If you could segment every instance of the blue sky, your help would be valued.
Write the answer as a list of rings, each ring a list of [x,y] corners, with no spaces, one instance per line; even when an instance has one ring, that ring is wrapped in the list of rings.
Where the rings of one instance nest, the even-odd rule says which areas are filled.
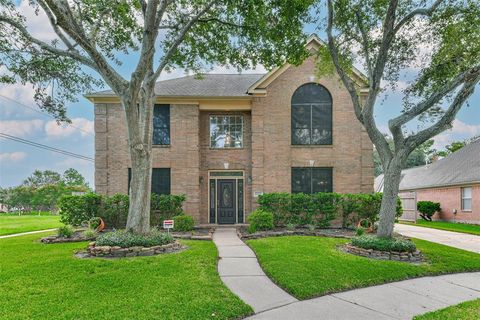
[[[73,126],[58,126],[52,118],[33,109],[38,110],[33,101],[33,90],[31,86],[18,84],[0,87],[0,132],[94,158],[93,105],[81,95],[78,102],[68,104],[68,115],[73,121]],[[44,170],[48,169],[62,172],[71,167],[80,171],[93,187],[94,165],[90,162],[70,157],[0,138],[0,186],[4,187],[18,185],[36,169]],[[436,137],[436,147],[440,148],[452,141],[464,139],[480,134],[480,91],[477,87],[477,91],[470,101],[469,105],[463,107],[453,125],[452,129]],[[386,128],[387,120],[400,112],[402,95],[398,92],[388,90],[379,101],[376,110],[376,121],[381,128]],[[28,1],[22,1],[19,5],[22,12],[27,18],[29,28],[37,36],[44,40],[51,40],[53,36],[51,29],[42,17],[36,17],[33,12],[28,6]],[[118,69],[127,79],[131,68],[136,64],[137,56],[123,56],[123,66]],[[182,70],[176,70],[171,73],[162,75],[161,79],[176,78],[185,74]],[[323,33],[316,30],[315,26],[306,26],[304,30],[308,33],[317,32],[321,37],[325,38]],[[228,70],[223,67],[218,67],[211,71],[216,73],[227,72],[232,73],[236,70]],[[399,87],[405,86],[412,78],[407,76],[399,82]],[[255,72],[264,72],[263,68],[259,67]]]

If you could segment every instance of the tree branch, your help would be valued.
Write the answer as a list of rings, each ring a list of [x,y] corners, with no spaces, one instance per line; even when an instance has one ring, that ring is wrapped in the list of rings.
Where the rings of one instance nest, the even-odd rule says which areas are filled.
[[[364,53],[367,66],[368,75],[370,84],[373,81],[372,76],[372,66],[370,56],[368,35],[365,29],[362,19],[360,15],[360,10],[356,10],[355,14],[357,19],[357,21],[361,35],[362,39],[361,44],[362,42],[362,46]]]
[[[94,61],[82,55],[76,51],[69,51],[57,48],[46,43],[38,39],[31,36],[27,29],[20,23],[14,20],[9,17],[4,16],[0,16],[0,22],[3,22],[11,26],[17,30],[30,42],[37,45],[44,50],[60,56],[67,57],[73,59],[90,67],[95,70],[96,68]]]
[[[460,90],[456,95],[453,101],[442,117],[432,126],[419,132],[414,135],[410,136],[405,140],[405,144],[409,152],[413,151],[417,147],[429,139],[449,128],[456,115],[466,100],[473,94],[475,87],[480,82],[480,68],[477,68],[470,73],[462,88]]]
[[[407,23],[416,16],[431,16],[438,7],[444,0],[437,0],[433,3],[431,7],[427,8],[418,8],[414,10],[409,13],[399,21],[397,25],[395,26],[394,31],[395,34]]]
[[[183,28],[182,28],[170,47],[166,52],[161,61],[154,74],[153,75],[154,79],[157,79],[162,71],[168,63],[170,58],[175,52],[187,33],[193,25],[197,22],[199,18],[212,8],[212,6],[219,0],[214,0],[209,3],[199,12],[189,20]]]
[[[480,69],[480,65],[478,65],[469,70],[462,73],[452,80],[433,93],[427,98],[409,110],[398,116],[394,118],[389,121],[389,127],[391,131],[395,130],[421,114],[431,108],[449,93],[451,92],[465,81],[473,73]]]

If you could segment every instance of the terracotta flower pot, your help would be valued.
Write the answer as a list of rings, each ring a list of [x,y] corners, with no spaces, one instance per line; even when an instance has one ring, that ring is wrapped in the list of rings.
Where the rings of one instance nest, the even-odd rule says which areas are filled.
[[[96,229],[97,232],[102,232],[100,231],[104,230],[105,226],[105,224],[103,220],[103,219],[100,218],[100,223],[98,227]]]

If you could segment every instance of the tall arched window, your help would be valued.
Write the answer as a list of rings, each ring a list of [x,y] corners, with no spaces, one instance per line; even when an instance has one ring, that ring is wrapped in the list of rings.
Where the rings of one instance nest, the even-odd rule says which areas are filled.
[[[291,115],[292,145],[332,145],[332,99],[330,94],[326,88],[316,83],[309,83],[301,86],[293,93],[291,104]]]

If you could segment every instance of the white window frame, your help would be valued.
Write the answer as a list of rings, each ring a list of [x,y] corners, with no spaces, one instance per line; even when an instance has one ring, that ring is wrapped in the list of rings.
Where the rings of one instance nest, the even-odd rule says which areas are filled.
[[[461,190],[461,207],[462,211],[472,212],[472,193],[473,192],[472,187],[462,187]],[[464,200],[470,200],[470,208],[465,208],[464,204]],[[465,197],[464,194],[465,189],[470,189],[470,197]]]
[[[211,149],[242,149],[244,145],[244,119],[243,115],[239,114],[220,114],[216,115],[210,115],[209,118],[209,144]],[[227,117],[229,118],[238,117],[241,119],[241,123],[239,125],[241,126],[240,132],[241,134],[241,144],[240,146],[236,146],[222,147],[212,145],[212,130],[211,132],[212,120],[215,118],[219,119],[218,118],[220,117]],[[232,124],[231,124],[229,120],[229,126],[234,126],[239,124]]]

